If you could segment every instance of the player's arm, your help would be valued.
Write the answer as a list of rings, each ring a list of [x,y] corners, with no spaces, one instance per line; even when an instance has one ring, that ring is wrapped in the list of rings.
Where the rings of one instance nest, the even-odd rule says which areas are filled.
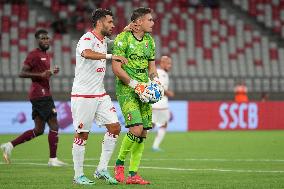
[[[122,69],[122,63],[115,60],[112,60],[112,68],[113,72],[120,80],[127,85],[129,85],[131,79],[129,75]]]
[[[149,77],[151,81],[151,82],[156,83],[159,87],[160,92],[162,95],[163,97],[164,93],[164,88],[159,80],[159,79],[155,63],[155,61],[149,61],[148,68]]]
[[[174,97],[175,95],[173,91],[169,90],[165,90],[164,93],[167,97]]]
[[[105,54],[93,51],[94,50],[88,49],[86,49],[82,51],[81,56],[87,59],[98,60],[104,59],[108,59],[118,61],[122,63],[127,63],[127,59],[121,56],[117,56],[110,54]]]
[[[54,73],[50,70],[47,70],[43,72],[39,73],[37,73],[31,72],[31,67],[25,64],[24,64],[20,73],[19,72],[19,77],[23,78],[27,78],[38,79],[48,78]]]
[[[149,62],[148,71],[150,80],[152,80],[153,82],[154,78],[158,78],[158,75],[155,63],[155,61],[151,61]]]

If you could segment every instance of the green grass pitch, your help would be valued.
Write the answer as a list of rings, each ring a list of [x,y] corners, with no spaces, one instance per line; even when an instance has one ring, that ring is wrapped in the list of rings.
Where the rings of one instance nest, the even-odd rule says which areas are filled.
[[[97,185],[91,186],[80,186],[72,184],[73,172],[71,150],[73,135],[60,135],[60,139],[58,151],[58,157],[70,165],[66,167],[56,168],[47,166],[48,156],[48,149],[47,136],[45,135],[24,144],[18,146],[13,150],[12,157],[12,164],[7,165],[0,161],[0,189],[17,189],[61,189],[84,188],[111,189],[120,188],[167,189],[254,189],[269,189],[284,188],[284,131],[246,131],[222,132],[213,131],[207,132],[168,133],[161,147],[165,152],[151,152],[151,145],[154,138],[154,134],[150,133],[146,143],[145,149],[139,172],[144,178],[151,181],[151,185],[145,186],[137,186],[121,184],[115,186],[106,184],[103,180],[95,180]],[[85,157],[85,174],[91,179],[98,162],[101,149],[102,134],[90,134]],[[109,169],[113,175],[113,167],[124,133],[120,137],[116,150],[111,160]],[[6,142],[17,135],[0,135],[0,143]],[[128,169],[128,160],[126,164]]]

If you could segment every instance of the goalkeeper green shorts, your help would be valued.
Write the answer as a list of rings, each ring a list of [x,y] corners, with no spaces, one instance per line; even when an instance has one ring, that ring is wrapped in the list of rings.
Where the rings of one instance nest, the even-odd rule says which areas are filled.
[[[136,94],[132,94],[122,95],[117,96],[118,101],[123,115],[124,116],[126,128],[127,128],[139,125],[143,125],[144,130],[147,130],[152,129],[152,108],[151,104],[147,103],[142,103]]]

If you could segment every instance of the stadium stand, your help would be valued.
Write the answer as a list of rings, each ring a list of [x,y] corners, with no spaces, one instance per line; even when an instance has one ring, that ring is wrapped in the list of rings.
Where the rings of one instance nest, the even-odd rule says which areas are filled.
[[[75,65],[74,51],[78,37],[90,27],[89,14],[95,7],[108,8],[112,10],[118,23],[114,33],[119,33],[129,21],[129,16],[134,8],[141,6],[146,6],[154,9],[155,17],[155,26],[153,34],[156,42],[156,54],[158,59],[161,55],[170,55],[174,61],[171,79],[175,91],[180,94],[180,98],[187,99],[191,93],[221,93],[231,95],[237,80],[241,79],[245,81],[250,92],[257,94],[264,91],[272,93],[284,93],[284,50],[277,41],[271,41],[268,35],[263,35],[261,31],[253,25],[238,17],[220,2],[220,6],[207,7],[197,5],[193,6],[185,0],[176,1],[172,0],[122,1],[117,0],[101,1],[96,1],[92,4],[87,1],[36,0],[36,6],[29,1],[19,1],[22,3],[0,3],[1,35],[1,47],[0,88],[1,92],[27,91],[28,82],[17,78],[20,67],[27,53],[34,45],[34,31],[38,28],[46,28],[51,31],[52,43],[51,47],[52,62],[62,68],[59,77],[52,80],[53,92],[69,94],[71,89]],[[277,35],[284,37],[284,6],[283,1],[277,0],[270,1],[264,0],[234,0],[230,3],[248,12],[248,16],[256,16],[258,21],[263,23]],[[64,19],[67,24],[67,34],[53,33],[50,27],[52,23],[49,18]],[[114,93],[113,74],[109,66],[106,73],[106,88],[110,93]],[[41,13],[40,9],[46,9],[45,14]]]

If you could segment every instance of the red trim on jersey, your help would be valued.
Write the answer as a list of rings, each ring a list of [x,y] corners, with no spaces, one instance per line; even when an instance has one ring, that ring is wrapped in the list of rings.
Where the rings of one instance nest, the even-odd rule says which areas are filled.
[[[100,38],[93,30],[90,30],[91,33],[99,40],[100,40],[101,43],[103,43],[104,38]]]
[[[84,40],[92,40],[89,38],[84,38]]]
[[[107,93],[102,93],[104,94],[96,95],[82,95],[76,94],[72,95],[71,93],[71,97],[76,97],[89,98],[95,98],[102,97],[107,95]]]

